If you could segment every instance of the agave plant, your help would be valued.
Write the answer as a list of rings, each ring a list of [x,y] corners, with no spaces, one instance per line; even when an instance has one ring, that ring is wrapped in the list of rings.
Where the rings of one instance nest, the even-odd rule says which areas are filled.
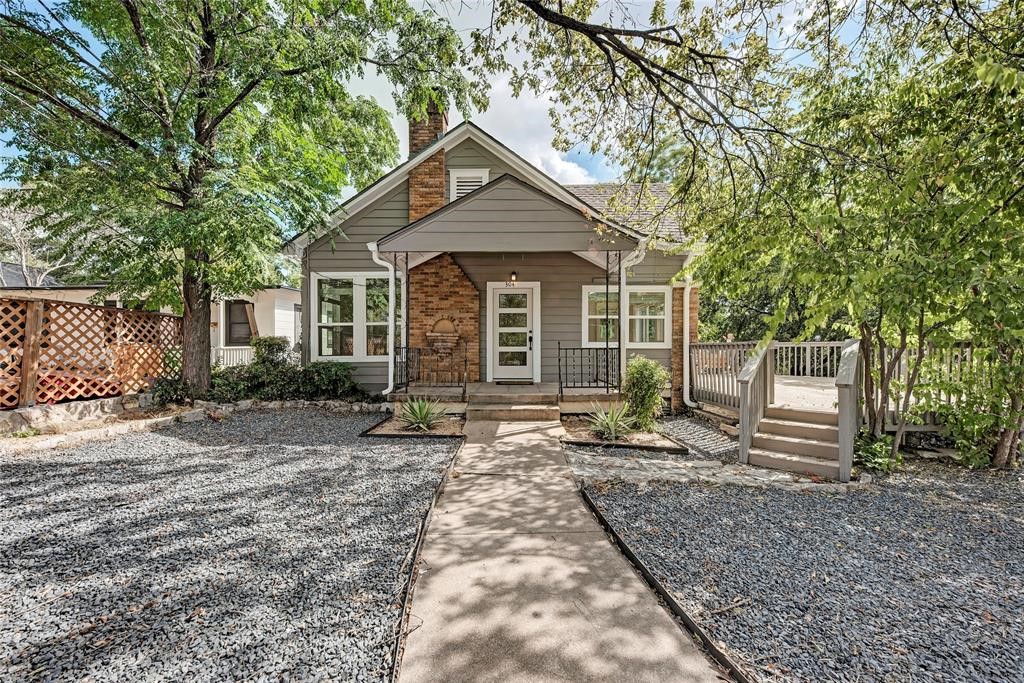
[[[401,411],[397,417],[407,429],[413,429],[425,432],[444,419],[445,412],[440,403],[422,398],[407,401],[403,403]]]
[[[630,413],[628,404],[612,404],[607,410],[595,403],[593,412],[588,413],[586,418],[592,429],[603,439],[614,441],[633,430],[634,420]]]

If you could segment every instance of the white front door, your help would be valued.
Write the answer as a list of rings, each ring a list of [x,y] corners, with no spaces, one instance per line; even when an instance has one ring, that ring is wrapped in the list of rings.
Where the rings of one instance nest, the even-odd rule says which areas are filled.
[[[493,290],[493,299],[491,307],[493,332],[491,349],[494,380],[529,380],[533,379],[534,359],[534,343],[540,341],[534,339],[533,318],[534,295],[532,288],[504,287]]]

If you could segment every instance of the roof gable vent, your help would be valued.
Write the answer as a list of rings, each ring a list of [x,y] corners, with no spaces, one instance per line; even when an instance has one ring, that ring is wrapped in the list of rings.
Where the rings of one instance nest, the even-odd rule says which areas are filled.
[[[487,183],[489,179],[489,169],[451,169],[450,172],[449,194],[450,194],[449,200],[453,201],[462,197],[478,189]]]

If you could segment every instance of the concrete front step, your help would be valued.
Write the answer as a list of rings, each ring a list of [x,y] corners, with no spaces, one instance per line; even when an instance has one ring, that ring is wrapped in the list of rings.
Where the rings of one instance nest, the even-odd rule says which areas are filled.
[[[781,406],[768,406],[765,411],[765,417],[767,418],[824,425],[838,426],[838,413],[835,411],[829,411],[799,408],[793,408]]]
[[[560,417],[560,410],[558,404],[514,404],[469,403],[466,409],[466,420],[519,421],[558,421]]]
[[[835,480],[839,480],[839,466],[838,461],[831,460],[805,455],[778,452],[759,448],[751,448],[749,451],[748,462],[752,465],[800,474],[817,476]]]
[[[540,404],[551,405],[558,403],[558,397],[556,393],[512,393],[488,392],[486,393],[470,393],[468,399],[471,404],[508,405]]]
[[[764,433],[815,440],[834,443],[838,443],[838,427],[834,426],[771,418],[763,418],[758,425],[758,431]]]
[[[772,451],[800,455],[805,455],[827,459],[838,460],[839,456],[838,443],[773,434],[764,433],[759,431],[753,435],[752,446]]]

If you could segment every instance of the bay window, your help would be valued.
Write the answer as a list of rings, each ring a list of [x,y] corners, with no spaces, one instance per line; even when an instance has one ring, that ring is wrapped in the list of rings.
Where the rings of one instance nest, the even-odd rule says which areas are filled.
[[[315,360],[386,360],[388,355],[388,305],[389,282],[387,274],[365,273],[334,273],[312,275],[311,295],[315,297],[312,308],[316,314],[312,321],[314,346],[311,357]],[[401,304],[402,278],[396,274],[395,345],[401,345]]]
[[[628,285],[625,289],[626,305],[624,313],[627,319],[628,336],[624,345],[629,348],[671,348],[671,287],[652,285]],[[592,348],[608,345],[613,346],[618,344],[619,326],[619,292],[616,284],[606,293],[604,285],[588,285],[583,287],[583,315],[582,346]],[[607,323],[605,317],[607,308]]]

